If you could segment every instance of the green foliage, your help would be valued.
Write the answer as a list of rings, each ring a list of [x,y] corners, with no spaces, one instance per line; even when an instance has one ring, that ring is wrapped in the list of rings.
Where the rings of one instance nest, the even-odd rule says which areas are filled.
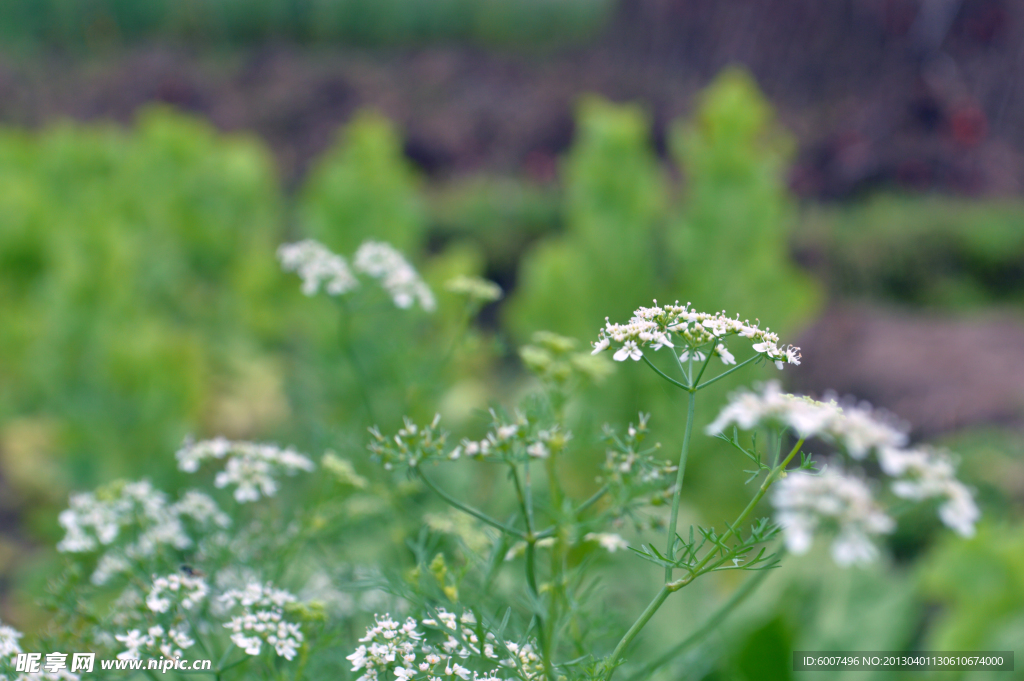
[[[818,304],[819,294],[811,280],[797,270],[788,257],[790,233],[795,225],[793,203],[786,184],[786,173],[794,146],[791,136],[775,124],[773,110],[749,74],[735,68],[723,72],[701,95],[692,121],[674,123],[671,133],[671,150],[686,179],[683,202],[667,238],[678,295],[699,304],[702,309],[727,309],[747,317],[755,312],[773,320],[780,329],[792,329],[807,320]]]
[[[656,281],[651,263],[656,255],[654,231],[665,210],[665,183],[647,139],[649,125],[643,113],[636,106],[618,106],[590,98],[580,105],[578,138],[564,164],[565,190],[564,207],[565,235],[543,241],[521,264],[520,282],[507,314],[512,330],[522,338],[538,327],[577,337],[590,338],[607,315],[625,315],[632,310],[638,291],[651,291]]]
[[[612,0],[437,0],[430,2],[411,0],[215,0],[176,2],[169,0],[96,0],[89,2],[69,2],[65,0],[7,0],[0,5],[0,44],[18,47],[53,46],[75,49],[129,44],[155,37],[193,43],[249,43],[274,38],[330,43],[339,41],[367,45],[418,44],[443,41],[459,41],[488,45],[538,45],[563,44],[587,38],[603,26],[613,5]]]
[[[747,74],[730,69],[713,82],[701,96],[692,121],[674,123],[671,138],[673,156],[685,174],[684,197],[675,205],[669,203],[665,175],[649,146],[649,124],[639,109],[588,99],[580,108],[578,137],[564,165],[566,235],[542,242],[522,263],[520,283],[509,312],[510,328],[523,338],[534,325],[581,337],[591,337],[607,315],[626,319],[634,301],[653,290],[659,299],[692,301],[702,309],[728,309],[744,315],[759,314],[772,318],[781,331],[791,330],[809,318],[821,299],[815,284],[789,262],[788,246],[795,215],[784,177],[793,144],[789,136],[775,125],[771,108]]]
[[[30,418],[46,432],[47,449],[69,452],[71,476],[83,482],[139,468],[139,455],[155,447],[172,447],[188,429],[204,425],[238,431],[252,429],[256,422],[278,420],[285,411],[275,366],[258,348],[281,331],[281,322],[260,302],[279,275],[271,256],[283,211],[271,162],[263,147],[244,137],[220,137],[205,124],[157,109],[143,115],[134,134],[107,128],[59,127],[36,135],[7,131],[0,133],[0,308],[5,322],[0,333],[3,415]],[[225,412],[238,392],[248,393],[232,419]]]
[[[365,113],[358,116],[340,132],[338,142],[318,162],[304,187],[298,209],[304,232],[335,250],[349,255],[367,238],[386,241],[403,252],[415,252],[423,242],[426,218],[413,169],[402,153],[402,142],[397,132],[385,118],[376,114]]]
[[[880,195],[858,204],[809,210],[798,235],[799,247],[812,262],[828,262],[821,274],[836,295],[860,296],[915,305],[953,308],[974,307],[992,302],[1021,304],[1024,299],[1024,213],[1016,201],[973,201],[944,197],[908,197]]]
[[[920,587],[926,598],[941,605],[936,625],[930,630],[928,645],[933,650],[1009,650],[1019,643],[1024,626],[1024,533],[1020,526],[988,526],[981,527],[978,535],[968,543],[944,541],[920,570]]]

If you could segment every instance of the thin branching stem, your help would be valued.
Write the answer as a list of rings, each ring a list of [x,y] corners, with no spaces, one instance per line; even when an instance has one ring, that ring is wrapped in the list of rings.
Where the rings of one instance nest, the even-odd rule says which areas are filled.
[[[686,391],[691,392],[691,387],[672,378],[666,374],[649,360],[645,354],[642,358],[657,374],[672,384]]]
[[[671,592],[667,584],[662,587],[643,612],[626,633],[606,661],[603,676],[604,681],[608,681],[614,673],[623,652],[662,605]]]
[[[609,485],[604,485],[593,495],[585,501],[576,509],[575,514],[578,516],[595,504],[609,491]]]
[[[679,506],[690,440],[694,418],[695,404],[695,392],[691,391],[688,396],[687,418],[674,489],[669,522],[666,555],[670,561],[674,560],[674,554],[676,539],[676,531]],[[673,571],[671,567],[665,567],[665,582],[671,581],[673,577]]]
[[[625,681],[645,681],[650,678],[653,673],[671,661],[704,638],[718,627],[733,610],[763,582],[769,571],[761,570],[751,577],[724,603],[706,620],[702,626],[685,639],[674,646],[657,658],[629,676]]]
[[[717,346],[717,340],[713,340],[711,343],[711,347],[696,378],[691,381],[691,385],[698,384],[713,356]]]
[[[696,386],[695,390],[700,390],[712,384],[734,372],[757,359],[762,355],[755,355],[750,358],[713,378],[703,383]]]
[[[744,523],[775,480],[790,462],[803,445],[804,440],[800,439],[783,461],[770,472],[756,494],[728,529],[719,537],[719,543],[723,544],[735,534],[735,529]],[[715,551],[709,551],[705,556],[692,570],[692,576],[685,577],[667,585],[674,591],[684,586],[702,573],[701,571],[715,555]]]
[[[415,470],[419,478],[435,493],[448,503],[457,509],[462,511],[495,528],[523,539],[527,539],[527,535],[520,530],[505,524],[468,505],[463,503],[438,487],[428,478],[422,470],[416,468]]]

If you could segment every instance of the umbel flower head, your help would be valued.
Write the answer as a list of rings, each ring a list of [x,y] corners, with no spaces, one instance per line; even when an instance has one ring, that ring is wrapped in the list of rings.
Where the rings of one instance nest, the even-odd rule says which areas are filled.
[[[94,492],[73,494],[69,500],[69,508],[60,513],[58,521],[67,533],[57,546],[58,551],[69,553],[88,553],[103,550],[91,579],[96,584],[106,584],[113,576],[130,571],[131,563],[192,548],[205,533],[229,527],[230,520],[209,496],[197,491],[187,491],[177,502],[171,503],[166,494],[156,489],[148,481],[115,483]]]
[[[253,582],[246,585],[244,589],[229,590],[219,597],[219,602],[227,608],[240,608],[242,612],[223,625],[232,632],[231,641],[246,653],[253,656],[261,654],[263,643],[267,643],[280,657],[291,660],[295,657],[304,640],[300,625],[285,620],[285,608],[297,600],[295,596],[270,584]]]
[[[707,356],[697,349],[710,345],[708,352],[714,353],[726,364],[735,364],[735,359],[725,346],[725,340],[731,336],[739,336],[750,340],[754,351],[771,361],[781,370],[786,363],[798,365],[801,357],[799,348],[792,346],[781,347],[778,335],[767,329],[762,329],[756,324],[727,317],[725,312],[717,313],[698,312],[687,305],[676,304],[659,306],[655,299],[653,307],[640,307],[634,313],[632,318],[625,324],[612,323],[606,319],[605,327],[600,330],[593,352],[597,354],[614,345],[617,349],[613,356],[616,361],[641,360],[645,349],[656,351],[664,347],[677,348],[683,361],[691,359],[703,360]]]
[[[870,489],[864,481],[829,468],[819,474],[802,471],[791,472],[777,484],[773,492],[772,500],[777,512],[777,520],[783,528],[787,549],[794,554],[803,554],[810,548],[815,531],[827,526],[835,535],[832,545],[833,560],[841,566],[871,562],[877,555],[877,550],[871,539],[872,536],[890,532],[895,528],[895,523],[881,508],[872,495]]]
[[[832,444],[857,461],[874,455],[883,473],[890,478],[889,489],[895,497],[914,501],[937,500],[939,519],[963,537],[972,536],[980,513],[968,488],[956,478],[956,470],[952,457],[947,454],[926,448],[905,448],[908,440],[905,430],[884,413],[873,411],[866,403],[841,405],[834,400],[824,402],[781,392],[778,382],[765,383],[758,391],[743,390],[736,392],[707,430],[709,434],[719,434],[731,426],[745,430],[767,427],[792,430],[802,439],[817,438]],[[792,472],[780,484],[773,498],[791,550],[797,553],[809,547],[813,529],[831,525],[839,534],[832,551],[837,562],[845,564],[870,560],[875,554],[868,546],[868,537],[892,530],[872,498],[870,489],[859,479],[833,472],[816,475],[805,472]]]
[[[315,240],[308,239],[296,243],[284,244],[278,248],[278,257],[284,270],[296,272],[303,281],[302,290],[305,295],[310,296],[315,295],[322,286],[328,295],[342,295],[357,287],[359,283],[343,257],[334,253]]]
[[[312,472],[316,465],[307,457],[289,447],[283,449],[273,444],[232,441],[222,437],[198,442],[187,441],[176,454],[180,470],[191,473],[196,472],[204,461],[227,459],[224,470],[217,473],[214,485],[219,488],[235,485],[234,498],[240,503],[257,501],[261,495],[268,497],[275,495],[278,487],[275,475],[280,474],[293,475],[301,471]]]
[[[430,289],[409,262],[395,249],[387,243],[369,240],[359,247],[353,257],[353,266],[356,271],[378,280],[398,308],[407,309],[418,303],[427,312],[436,309],[436,302]],[[315,295],[322,288],[329,296],[345,295],[359,286],[359,281],[343,256],[334,253],[322,244],[314,240],[308,239],[295,243],[281,245],[278,250],[278,257],[284,270],[296,272],[303,281],[302,292],[308,296]]]

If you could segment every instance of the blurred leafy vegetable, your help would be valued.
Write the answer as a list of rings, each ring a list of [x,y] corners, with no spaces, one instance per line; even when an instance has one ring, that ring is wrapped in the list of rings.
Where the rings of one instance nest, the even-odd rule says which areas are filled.
[[[1024,301],[1024,216],[1019,203],[1007,200],[975,201],[946,197],[915,197],[880,195],[858,204],[809,209],[797,237],[798,249],[837,295],[869,297],[915,305],[952,308],[972,307],[996,302],[1020,304]]]

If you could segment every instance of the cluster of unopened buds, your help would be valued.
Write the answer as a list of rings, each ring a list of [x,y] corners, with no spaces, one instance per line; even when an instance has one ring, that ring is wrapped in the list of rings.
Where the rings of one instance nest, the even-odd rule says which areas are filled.
[[[618,361],[642,359],[644,347],[656,351],[664,347],[675,348],[681,344],[680,361],[703,361],[707,357],[699,348],[713,344],[709,351],[716,355],[726,364],[735,364],[735,359],[723,341],[730,336],[739,336],[751,340],[753,350],[774,363],[781,370],[786,363],[798,365],[801,357],[799,348],[791,345],[782,348],[778,335],[749,322],[728,317],[725,312],[717,313],[698,312],[687,305],[676,304],[659,306],[655,300],[653,307],[639,307],[626,324],[613,323],[607,320],[594,346],[594,354],[600,353],[615,344],[617,349],[612,358]]]
[[[545,459],[564,448],[571,438],[571,433],[562,431],[557,425],[550,428],[533,431],[530,422],[522,415],[517,415],[514,423],[503,423],[492,413],[496,422],[482,440],[463,439],[448,455],[449,459],[454,460],[463,457],[491,460],[511,460],[519,449],[531,458]]]
[[[408,418],[404,418],[404,427],[391,437],[384,436],[376,426],[369,428],[372,439],[368,446],[373,458],[381,463],[386,470],[391,470],[397,465],[407,465],[414,468],[427,460],[444,457],[445,445],[447,433],[439,428],[440,415],[436,414],[431,422],[424,426],[419,426]]]

